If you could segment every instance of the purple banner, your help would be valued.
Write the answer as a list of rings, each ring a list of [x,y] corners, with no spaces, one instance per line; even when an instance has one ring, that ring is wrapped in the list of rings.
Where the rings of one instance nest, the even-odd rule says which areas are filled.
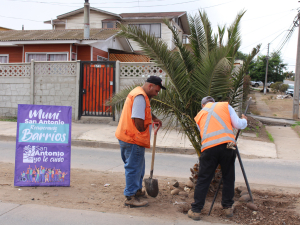
[[[71,135],[72,113],[72,107],[66,106],[32,105],[19,104],[18,107],[17,128],[16,143],[15,166],[14,186],[70,186],[70,169],[71,147]]]

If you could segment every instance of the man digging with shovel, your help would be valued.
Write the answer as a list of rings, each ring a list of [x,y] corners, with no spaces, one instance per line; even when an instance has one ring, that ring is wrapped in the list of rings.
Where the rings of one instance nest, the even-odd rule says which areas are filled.
[[[142,87],[137,87],[129,93],[126,99],[115,135],[119,141],[121,152],[121,156],[124,163],[126,184],[124,191],[125,198],[125,206],[136,207],[148,206],[148,202],[138,198],[145,195],[145,191],[142,190],[142,183],[145,171],[145,148],[150,148],[150,137],[152,120],[159,123],[160,127],[163,123],[151,113],[150,99],[158,94],[161,89],[167,89],[162,86],[162,82],[161,78],[154,76],[150,76]]]
[[[234,109],[226,102],[215,102],[213,98],[208,95],[201,100],[202,109],[193,120],[195,120],[200,131],[202,145],[201,148],[200,164],[197,183],[195,188],[194,197],[194,203],[192,203],[192,207],[188,212],[188,217],[189,217],[195,220],[200,220],[200,213],[204,206],[208,189],[217,167],[220,163],[221,167],[223,181],[222,204],[226,217],[232,217],[234,208],[233,206],[234,200],[235,166],[236,152],[233,146],[235,145],[235,137],[232,128],[243,129],[247,127],[247,117],[242,113],[242,119],[239,119]]]

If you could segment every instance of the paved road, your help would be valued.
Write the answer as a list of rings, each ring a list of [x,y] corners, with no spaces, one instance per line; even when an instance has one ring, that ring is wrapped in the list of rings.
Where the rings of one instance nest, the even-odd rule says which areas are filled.
[[[250,185],[251,184],[263,184],[288,187],[300,187],[300,165],[299,161],[293,160],[265,159],[243,159],[243,162]],[[109,149],[77,147],[72,147],[72,155],[71,164],[72,168],[92,169],[95,170],[103,171],[124,172],[123,163],[120,157],[119,149]],[[189,168],[195,163],[197,163],[197,159],[196,155],[185,155],[161,153],[157,153],[155,159],[154,176],[162,176],[175,177],[181,179],[187,179],[190,175]],[[0,151],[1,157],[0,161],[14,163],[15,147],[15,143],[11,142],[0,142]],[[236,162],[236,182],[243,182],[243,178],[238,160]],[[151,156],[151,153],[146,153],[146,176],[149,176]]]

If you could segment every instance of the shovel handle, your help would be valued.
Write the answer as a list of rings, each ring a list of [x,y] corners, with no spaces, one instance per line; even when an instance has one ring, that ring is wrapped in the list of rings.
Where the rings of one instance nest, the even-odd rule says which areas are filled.
[[[155,135],[157,135],[157,133],[160,127],[160,123],[158,122],[154,122],[152,123],[154,134]],[[155,127],[156,124],[156,129]]]
[[[152,179],[154,166],[155,152],[156,145],[156,141],[157,133],[160,127],[160,124],[157,122],[155,122],[151,125],[153,126],[154,134],[153,148],[152,153],[151,169],[150,172],[150,179]],[[156,129],[155,126],[155,125],[157,125]]]

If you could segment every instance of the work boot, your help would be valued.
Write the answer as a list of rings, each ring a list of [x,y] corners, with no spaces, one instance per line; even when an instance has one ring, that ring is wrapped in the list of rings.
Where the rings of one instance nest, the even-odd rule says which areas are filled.
[[[145,191],[143,189],[139,189],[136,193],[135,196],[137,197],[141,197],[145,196]]]
[[[188,212],[188,217],[194,220],[200,220],[200,213],[193,212],[191,208]]]
[[[133,195],[134,196],[126,196],[125,202],[125,206],[129,206],[130,208],[135,207],[144,207],[148,205],[148,202],[146,201],[142,201],[137,197]]]
[[[223,208],[223,210],[225,214],[226,217],[232,217],[233,215],[234,210],[234,206],[230,206],[232,207]]]

